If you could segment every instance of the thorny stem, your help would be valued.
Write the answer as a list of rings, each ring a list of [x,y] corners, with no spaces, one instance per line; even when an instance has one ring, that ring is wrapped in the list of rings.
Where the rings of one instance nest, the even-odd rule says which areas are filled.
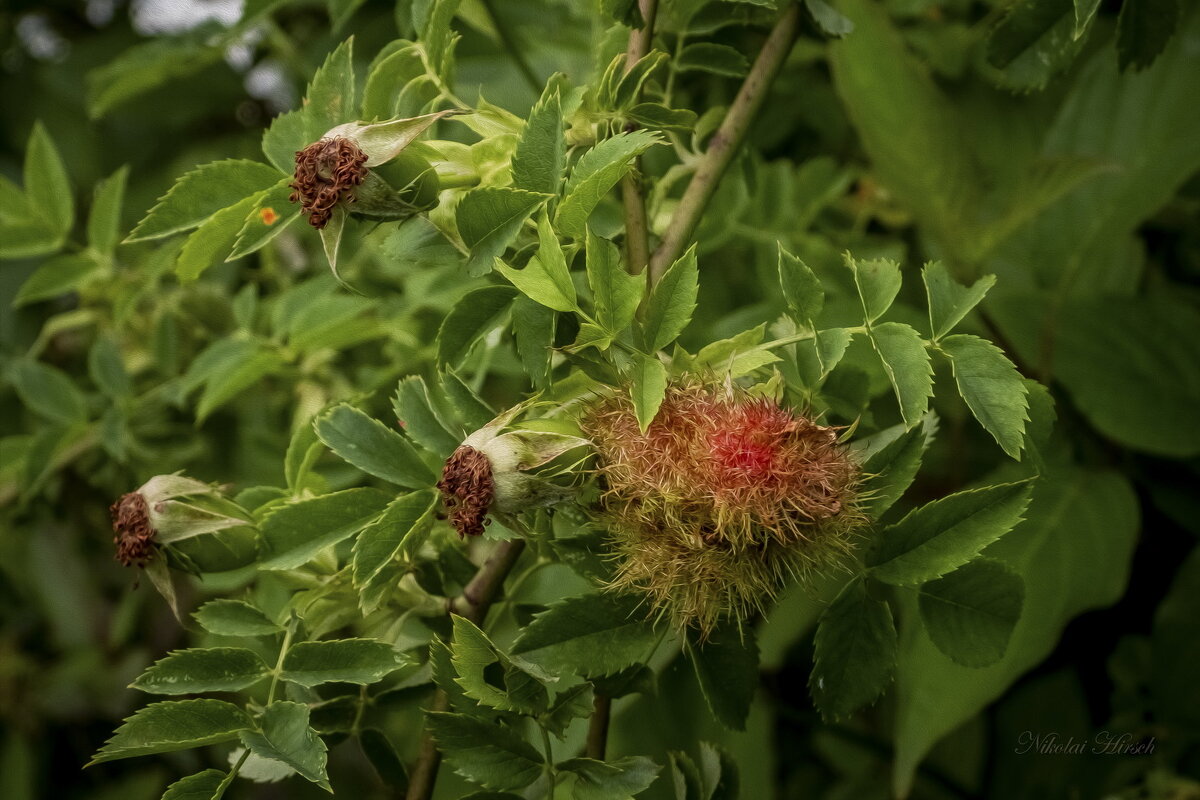
[[[519,558],[525,547],[525,540],[521,538],[502,542],[498,545],[465,588],[459,597],[447,601],[447,613],[461,615],[479,626],[483,621],[505,579]],[[432,796],[442,755],[431,735],[426,731],[422,737],[418,756],[410,776],[406,800],[428,800]],[[429,710],[441,712],[449,710],[449,698],[443,690],[437,689]]]
[[[650,257],[649,240],[649,230],[644,193],[641,184],[640,159],[635,159],[632,168],[621,181],[621,190],[624,209],[627,258],[627,269],[632,274],[640,274],[649,262]],[[657,0],[638,0],[639,9],[644,22],[643,27],[631,30],[626,55],[625,72],[631,70],[636,63],[647,54],[650,48],[657,9]]]
[[[489,16],[503,46],[514,61],[523,78],[536,95],[540,95],[542,88],[541,84],[524,54],[523,50],[512,31],[496,9],[494,0],[482,0],[483,5]]]
[[[652,286],[673,262],[680,257],[691,238],[702,214],[765,99],[770,85],[782,66],[797,35],[800,6],[792,2],[783,12],[769,35],[722,123],[710,140],[709,145],[670,222],[661,242],[651,258],[649,282]]]

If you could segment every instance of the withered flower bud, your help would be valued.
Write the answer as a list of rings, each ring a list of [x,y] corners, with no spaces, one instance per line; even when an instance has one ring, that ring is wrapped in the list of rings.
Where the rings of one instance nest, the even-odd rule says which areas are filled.
[[[491,463],[485,454],[467,445],[462,445],[456,449],[444,466],[442,477],[436,486],[442,493],[451,525],[463,536],[477,536],[484,532],[486,515],[493,502],[495,494]]]
[[[124,495],[110,507],[114,533],[114,542],[117,548],[116,559],[126,566],[135,566],[142,567],[155,553],[154,540],[156,533],[150,522],[148,502],[139,492],[132,492]]]
[[[313,143],[296,153],[296,169],[294,179],[289,186],[293,191],[289,198],[291,202],[299,202],[311,225],[318,230],[324,228],[332,215],[334,207],[340,202],[350,203],[355,201],[355,188],[362,184],[368,172],[365,165],[369,157],[350,138],[334,137]]]

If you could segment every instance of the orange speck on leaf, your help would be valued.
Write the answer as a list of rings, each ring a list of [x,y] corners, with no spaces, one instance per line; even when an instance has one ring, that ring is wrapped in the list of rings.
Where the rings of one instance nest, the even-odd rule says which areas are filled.
[[[267,226],[273,225],[277,221],[278,215],[272,208],[268,207],[261,209],[260,213],[263,224]]]

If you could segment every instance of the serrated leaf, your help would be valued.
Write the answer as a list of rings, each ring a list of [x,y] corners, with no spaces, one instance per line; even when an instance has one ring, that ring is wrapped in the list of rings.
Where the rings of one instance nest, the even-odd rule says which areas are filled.
[[[354,488],[274,507],[259,524],[263,549],[262,568],[272,570],[294,569],[306,563],[326,547],[341,541],[357,533],[384,510],[390,498],[384,493],[370,488]]]
[[[557,694],[553,703],[549,710],[539,717],[539,722],[551,733],[561,740],[565,738],[567,729],[574,720],[585,718],[593,713],[594,699],[592,686],[587,683],[580,683]]]
[[[226,777],[226,773],[216,769],[208,769],[181,779],[171,784],[163,794],[161,800],[215,800],[218,790]]]
[[[370,639],[342,639],[323,641],[303,642],[292,645],[285,656],[281,676],[285,680],[308,687],[330,682],[352,683],[362,685],[374,684],[406,663],[404,657],[390,644]]]
[[[787,251],[779,243],[778,250],[778,271],[780,284],[785,302],[796,319],[811,327],[824,306],[824,292],[821,283],[811,269],[801,260]]]
[[[495,261],[495,268],[525,295],[536,302],[557,311],[570,312],[578,309],[576,293],[562,249],[547,217],[543,215],[538,224],[539,248],[523,269],[518,270],[508,266],[499,257]]]
[[[667,368],[657,356],[638,353],[634,357],[630,375],[631,382],[629,391],[640,430],[644,434],[654,419],[665,397],[667,385]]]
[[[446,370],[441,375],[440,386],[451,407],[464,426],[463,433],[465,435],[486,425],[497,416],[496,411],[490,406],[452,370]]]
[[[453,619],[454,638],[451,648],[451,658],[457,677],[456,681],[467,696],[486,706],[503,711],[513,711],[530,715],[536,715],[548,710],[549,698],[546,688],[537,676],[522,668],[498,650],[486,635],[473,623],[463,617],[455,615]]]
[[[905,432],[875,453],[863,463],[862,472],[866,476],[863,495],[863,511],[871,518],[877,520],[898,500],[912,483],[920,466],[923,453],[926,446],[926,434],[922,428],[915,428]]]
[[[621,266],[619,250],[613,243],[598,236],[589,229],[586,238],[586,266],[588,282],[592,292],[596,321],[607,333],[618,334],[627,329],[632,322],[643,294],[647,278],[645,271],[639,275],[631,275]]]
[[[255,208],[263,193],[256,193],[214,214],[189,235],[180,252],[175,265],[176,275],[184,282],[195,280],[212,265],[224,262],[232,250],[250,212]]]
[[[248,714],[231,703],[210,699],[191,699],[191,700],[159,702],[143,708],[127,719],[95,755],[89,765],[128,757],[168,752],[236,740],[240,731],[251,728],[253,724]]]
[[[353,120],[357,107],[352,50],[353,40],[353,36],[339,45],[327,58],[314,75],[306,93],[304,107],[304,127],[306,144],[318,141],[327,131],[339,124]]]
[[[1003,657],[1014,628],[1021,615],[1025,585],[1019,575],[1001,562],[979,557],[940,578],[920,585],[918,600],[921,618],[931,640],[939,650],[956,663],[969,667],[984,667],[999,661]]]
[[[318,437],[336,454],[347,462],[371,475],[406,488],[417,489],[432,486],[437,479],[432,470],[424,463],[411,443],[404,437],[363,412],[347,404],[341,404],[317,417],[314,424]]]
[[[485,787],[502,791],[523,789],[539,777],[543,769],[543,759],[535,749],[508,728],[459,714],[440,712],[427,712],[426,716],[429,729],[450,766],[460,775]]]
[[[645,128],[684,133],[690,133],[695,127],[697,120],[697,115],[689,109],[672,109],[660,103],[645,102],[636,104],[625,113],[627,117]]]
[[[196,227],[220,210],[278,184],[281,176],[278,171],[258,162],[241,159],[229,159],[206,164],[186,173],[177,180],[168,191],[138,224],[124,241],[133,242],[159,238]]]
[[[217,648],[196,648],[174,651],[147,669],[130,687],[154,694],[184,694],[223,691],[237,691],[250,687],[268,674],[269,669],[258,654],[249,649],[221,647]]]
[[[410,116],[418,114],[437,96],[437,88],[426,70],[420,46],[405,40],[397,40],[394,51],[376,58],[369,71],[364,89],[362,105],[362,118],[366,120],[388,119],[394,116]]]
[[[868,333],[896,395],[906,427],[911,429],[920,423],[928,409],[929,402],[933,392],[933,372],[925,342],[916,330],[905,324],[894,322],[887,322],[870,327]]]
[[[638,597],[608,593],[591,593],[558,601],[539,614],[523,630],[509,651],[547,668],[552,672],[573,671],[580,675],[609,674],[641,661],[658,637]]]
[[[995,283],[996,279],[994,275],[984,275],[969,286],[964,286],[955,281],[946,267],[940,262],[929,262],[924,267],[922,275],[926,289],[932,337],[935,341],[946,335],[980,302]]]
[[[365,527],[358,536],[354,544],[352,567],[354,586],[365,587],[375,579],[389,562],[398,557],[412,561],[432,522],[437,496],[433,490],[425,490],[404,495],[392,501],[380,516]]]
[[[535,389],[542,390],[549,387],[552,353],[557,323],[557,315],[553,310],[525,296],[519,296],[514,303],[512,315],[513,335],[520,360]]]
[[[261,757],[284,763],[308,780],[315,783],[332,794],[326,771],[327,752],[325,744],[315,730],[309,726],[309,708],[303,704],[286,701],[276,701],[267,707],[260,721],[261,730],[247,730],[239,734],[243,744],[252,752]]]
[[[572,791],[573,800],[627,800],[648,788],[656,779],[661,767],[646,756],[631,756],[612,761],[603,761],[587,758],[574,758],[561,762],[556,766],[559,771],[573,773],[577,778]]]
[[[268,161],[281,173],[292,174],[295,169],[295,154],[311,143],[306,137],[305,128],[305,117],[303,109],[296,109],[276,116],[264,132],[262,142],[262,150]]]
[[[572,169],[565,191],[564,197],[555,214],[555,228],[563,234],[579,239],[585,239],[588,219],[598,204],[630,169],[634,158],[661,141],[659,135],[650,131],[639,130],[620,134],[600,142],[581,156]]]
[[[667,53],[657,50],[652,50],[639,59],[632,67],[625,69],[616,82],[615,88],[612,93],[611,104],[613,108],[620,110],[625,109],[637,101],[646,82],[653,75],[671,59]]]
[[[741,53],[730,46],[709,42],[697,42],[684,47],[676,60],[676,66],[679,71],[701,71],[728,77],[743,77],[749,70],[749,60]]]
[[[87,401],[83,394],[66,373],[59,369],[28,358],[22,358],[11,363],[9,377],[19,398],[30,411],[49,421],[67,424],[86,421],[88,417]]]
[[[427,386],[423,378],[419,376],[408,376],[399,382],[392,406],[399,423],[409,437],[426,449],[436,454],[443,459],[449,456],[458,445],[460,440],[445,427],[434,410]]]
[[[94,275],[101,271],[103,264],[87,251],[76,254],[65,254],[54,257],[40,264],[21,285],[12,303],[14,308],[19,308],[29,304],[56,297],[76,289]]]
[[[914,510],[898,522],[884,529],[874,549],[867,554],[867,563],[876,579],[896,585],[914,585],[939,577],[966,563],[1019,523],[1028,504],[1032,488],[1028,480],[967,490],[941,498]]]
[[[107,178],[97,184],[93,193],[93,200],[87,223],[88,244],[94,251],[110,257],[120,239],[119,229],[125,191],[129,170],[129,166],[123,166]]]
[[[1150,66],[1161,53],[1179,25],[1180,7],[1178,0],[1124,0],[1118,19],[1117,34],[1117,49],[1120,68],[1140,70]]]
[[[891,612],[886,602],[869,598],[863,580],[852,580],[820,617],[815,638],[815,656],[809,686],[814,702],[824,718],[830,720],[842,719],[876,700],[891,681],[896,661],[897,639]]]
[[[695,244],[684,255],[674,262],[654,287],[646,305],[646,312],[641,326],[642,346],[646,352],[654,352],[673,342],[687,326],[695,309],[698,290],[698,270]]]
[[[27,144],[24,165],[24,186],[30,210],[52,231],[61,236],[70,231],[74,223],[74,200],[66,169],[58,149],[42,124],[39,120],[34,126]]]
[[[257,195],[257,199],[246,214],[231,252],[226,257],[225,261],[232,261],[254,252],[263,247],[300,217],[300,207],[290,201],[291,190],[288,185],[293,180],[289,177],[281,180]]]
[[[211,633],[222,636],[249,637],[268,635],[282,632],[282,628],[268,618],[262,611],[243,601],[219,598],[209,601],[192,614],[202,628]]]
[[[734,730],[744,730],[759,679],[759,652],[753,629],[748,627],[740,631],[733,625],[718,629],[702,642],[693,639],[687,651],[703,695],[715,718],[728,728]]]
[[[519,189],[554,195],[558,195],[566,158],[566,143],[563,128],[563,118],[559,89],[549,82],[540,98],[531,110],[519,137],[512,158],[512,173],[513,185]]]
[[[939,347],[950,359],[958,389],[974,416],[1010,457],[1019,460],[1024,438],[1025,425],[1029,417],[1026,385],[1017,369],[1001,350],[989,341],[970,335],[958,334],[944,338]]]
[[[847,255],[845,259],[847,266],[851,269],[863,309],[865,320],[869,323],[875,322],[890,308],[901,286],[902,277],[899,265],[891,259],[876,259],[865,261],[860,261]]]
[[[805,386],[812,388],[818,387],[841,361],[853,337],[853,332],[845,328],[831,328],[817,331],[812,339],[799,341],[795,345],[796,362],[799,375]]]
[[[516,236],[526,219],[549,199],[551,195],[505,187],[482,187],[470,191],[462,197],[455,210],[456,223],[460,236],[470,252],[467,268],[470,275],[482,275],[491,268],[495,258],[501,255]]]
[[[443,321],[437,337],[438,365],[457,364],[466,356],[472,345],[500,324],[503,317],[508,311],[518,292],[508,286],[488,286],[469,292],[460,299]]]

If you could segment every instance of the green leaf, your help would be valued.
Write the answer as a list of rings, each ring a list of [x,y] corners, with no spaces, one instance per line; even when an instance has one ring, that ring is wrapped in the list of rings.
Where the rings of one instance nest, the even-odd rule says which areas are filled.
[[[263,612],[246,602],[232,599],[215,599],[205,603],[192,615],[204,630],[217,635],[239,637],[254,637],[274,634],[282,632],[282,628],[268,618]]]
[[[419,376],[408,376],[399,382],[392,406],[399,423],[409,437],[426,449],[445,459],[457,448],[460,440],[445,427],[433,409],[428,389],[423,378]]]
[[[594,711],[594,696],[592,685],[588,683],[580,683],[557,694],[554,702],[547,712],[539,717],[539,722],[550,732],[561,740],[565,739],[567,729],[574,720],[588,718]]]
[[[697,120],[696,113],[688,109],[672,109],[660,103],[645,102],[635,105],[626,112],[626,116],[631,120],[646,128],[683,133],[690,133],[695,127]]]
[[[925,431],[919,427],[905,432],[864,461],[862,471],[866,477],[863,495],[863,510],[872,519],[877,520],[899,499],[912,483],[920,466],[923,453],[927,444]]]
[[[1019,460],[1024,438],[1025,424],[1029,417],[1026,385],[1020,374],[1000,349],[988,341],[971,335],[959,334],[944,338],[939,347],[950,359],[959,391],[974,416],[1012,458]]]
[[[480,398],[478,394],[450,369],[442,373],[440,383],[442,391],[454,411],[464,426],[463,435],[472,432],[486,425],[496,417],[496,411]]]
[[[1020,576],[1002,562],[979,557],[941,578],[923,584],[919,590],[919,607],[922,621],[931,640],[939,650],[956,663],[969,667],[984,667],[999,661],[1003,656],[1014,628],[1021,615],[1025,585]]]
[[[93,757],[89,765],[130,757],[168,752],[236,740],[239,732],[252,727],[253,723],[245,712],[231,703],[210,699],[192,699],[180,701],[166,701],[153,704],[139,710],[125,721],[105,744]]]
[[[832,38],[841,38],[853,32],[855,26],[852,22],[823,0],[804,0],[804,6],[818,29],[826,36]]]
[[[987,549],[986,555],[1006,563],[1025,579],[1024,608],[1001,661],[986,668],[968,668],[954,663],[935,647],[916,620],[916,602],[905,598],[903,635],[897,675],[894,780],[895,795],[907,794],[918,763],[937,740],[974,718],[1008,689],[1015,681],[1059,646],[1066,622],[1082,611],[1111,604],[1124,594],[1138,528],[1138,502],[1130,486],[1117,472],[1053,466],[1037,483],[1025,522]]]
[[[671,343],[679,336],[690,321],[695,308],[698,289],[698,270],[695,244],[665,272],[654,288],[647,303],[645,316],[640,327],[644,352],[652,353]]]
[[[18,308],[33,303],[56,297],[76,289],[94,275],[102,270],[102,264],[93,254],[86,252],[75,254],[63,254],[43,262],[22,284],[13,301],[13,307]]]
[[[162,796],[161,800],[214,800],[218,797],[217,793],[227,774],[217,769],[208,769],[181,779],[171,784]]]
[[[86,421],[88,417],[86,398],[66,373],[59,369],[25,357],[12,362],[9,377],[18,396],[26,407],[35,414],[53,422],[68,424]]]
[[[573,800],[627,800],[648,788],[656,779],[661,768],[650,758],[643,756],[631,756],[608,762],[587,758],[575,758],[560,762],[557,766],[558,771],[574,773],[576,780],[572,793]]]
[[[665,397],[667,385],[667,371],[665,365],[657,356],[638,353],[634,358],[631,374],[630,393],[640,430],[644,434],[654,419]]]
[[[743,77],[749,70],[749,60],[741,53],[730,46],[708,42],[700,42],[686,45],[675,61],[678,71],[701,71],[728,77]]]
[[[797,257],[786,251],[780,242],[778,246],[778,273],[783,296],[788,307],[798,320],[811,327],[824,305],[824,292],[820,281],[809,267]]]
[[[228,342],[240,345],[227,351],[221,368],[209,373],[204,382],[204,389],[196,406],[197,421],[203,421],[214,411],[267,376],[279,370],[285,362],[277,349],[252,340],[242,341],[219,340],[217,344]]]
[[[93,119],[101,118],[117,106],[170,82],[196,73],[221,59],[225,49],[200,40],[175,37],[157,37],[128,48],[110,62],[89,72],[86,77],[88,115]]]
[[[562,249],[547,217],[543,216],[538,222],[539,245],[538,250],[525,267],[519,270],[509,267],[498,257],[495,262],[495,268],[529,298],[551,309],[564,312],[570,312],[578,309],[576,293]]]
[[[370,639],[342,639],[338,640],[303,642],[292,645],[284,659],[281,677],[285,680],[308,687],[330,682],[352,683],[362,685],[375,683],[405,664],[405,658],[390,644]]]
[[[272,186],[257,195],[257,199],[246,215],[231,252],[226,256],[225,261],[232,261],[259,250],[299,218],[301,213],[300,207],[290,201],[291,190],[288,185],[293,180],[289,177],[278,181]]]
[[[471,253],[467,267],[469,275],[483,275],[490,269],[496,257],[501,255],[516,236],[526,219],[551,197],[546,194],[505,187],[481,187],[464,194],[455,211],[456,224],[461,238]]]
[[[552,672],[573,671],[584,676],[610,674],[640,661],[658,637],[638,597],[603,592],[587,594],[558,601],[539,614],[525,627],[511,648],[511,652],[545,667]]]
[[[886,602],[869,598],[864,581],[856,579],[848,583],[822,615],[816,631],[814,665],[808,684],[815,704],[824,718],[833,721],[843,719],[877,699],[891,681],[896,662],[897,637],[890,609]]]
[[[510,729],[459,714],[440,712],[427,712],[426,716],[429,729],[449,764],[458,774],[487,788],[504,791],[524,789],[542,774],[544,761],[537,751]]]
[[[260,533],[264,551],[261,565],[262,569],[277,570],[293,569],[306,563],[327,546],[338,543],[360,531],[386,508],[389,498],[385,493],[369,488],[354,488],[274,507],[260,523]]]
[[[639,130],[619,134],[599,143],[583,154],[573,168],[567,183],[565,195],[556,212],[555,226],[561,233],[579,239],[585,239],[588,219],[598,204],[632,167],[633,159],[662,140],[658,134],[650,131]]]
[[[920,423],[926,413],[933,390],[933,372],[925,342],[916,330],[904,323],[888,322],[873,326],[867,331],[899,402],[902,416],[907,428],[912,428]]]
[[[39,120],[34,126],[27,147],[24,164],[24,186],[30,209],[52,231],[61,236],[69,232],[74,225],[74,200],[66,169],[57,148],[42,124]]]
[[[426,71],[420,46],[404,40],[397,40],[395,51],[385,54],[383,50],[369,70],[363,95],[362,116],[363,120],[380,120],[395,117],[408,117],[418,115],[438,94],[436,86]]]
[[[725,727],[735,730],[745,730],[746,722],[759,680],[759,652],[753,629],[738,630],[735,626],[729,625],[714,632],[703,642],[691,641],[688,651],[702,693],[712,713]]]
[[[631,275],[621,266],[619,251],[613,243],[596,235],[589,228],[586,238],[586,266],[588,282],[592,292],[596,321],[606,331],[612,334],[619,334],[631,324],[644,292],[647,277],[645,271],[639,275]]]
[[[535,389],[543,390],[549,387],[552,352],[556,330],[557,316],[553,310],[525,296],[518,296],[513,306],[513,334],[519,358]]]
[[[199,226],[215,213],[251,195],[259,193],[280,181],[279,172],[262,163],[241,159],[230,159],[206,164],[186,173],[175,182],[125,240],[131,242],[155,239]]]
[[[357,107],[352,51],[353,36],[339,45],[327,58],[321,68],[316,71],[305,96],[304,111],[305,122],[304,127],[306,144],[318,141],[327,131],[341,123],[353,121]]]
[[[1141,70],[1151,65],[1161,53],[1178,27],[1180,15],[1180,5],[1178,0],[1124,0],[1118,19],[1117,38],[1117,48],[1119,64],[1122,70],[1128,69]]]
[[[257,653],[247,649],[220,647],[216,648],[196,648],[174,651],[147,669],[130,687],[145,692],[159,694],[184,694],[223,691],[238,691],[251,686],[269,674],[269,669]]]
[[[437,478],[407,439],[361,411],[347,404],[340,404],[316,418],[314,426],[318,436],[332,451],[347,462],[369,474],[406,488],[417,489],[432,486]]]
[[[563,128],[563,117],[559,92],[553,81],[548,83],[540,98],[531,110],[517,143],[512,158],[513,187],[534,192],[557,195],[559,190],[566,159],[566,143]]]
[[[969,286],[963,286],[952,278],[948,269],[940,262],[930,262],[925,265],[922,274],[927,296],[932,338],[937,341],[948,333],[980,302],[995,283],[996,279],[994,275],[984,275]]]
[[[1028,504],[1032,488],[1028,480],[963,491],[941,498],[912,511],[898,522],[882,530],[877,546],[867,555],[867,563],[876,579],[897,585],[913,585],[936,578],[968,562],[1019,523]]]
[[[664,52],[657,50],[652,50],[637,61],[631,68],[624,70],[612,92],[611,104],[614,109],[625,109],[637,101],[647,80],[669,61],[670,57]],[[618,73],[614,72],[614,79]]]
[[[195,280],[212,265],[224,262],[230,254],[250,212],[255,209],[264,194],[260,192],[249,196],[234,204],[215,213],[189,235],[181,250],[175,265],[175,274],[184,282]]]
[[[125,191],[129,170],[128,166],[123,166],[107,178],[97,183],[93,195],[93,202],[88,216],[87,229],[88,243],[93,250],[107,256],[111,256],[120,238],[119,229]]]
[[[500,710],[535,715],[545,712],[549,704],[549,697],[545,686],[536,675],[516,664],[497,649],[484,632],[464,617],[454,615],[453,620],[454,638],[452,648],[452,663],[458,676],[456,680],[467,696],[486,706]]]
[[[130,395],[132,391],[132,383],[125,367],[123,357],[119,346],[115,339],[110,336],[105,335],[97,338],[89,352],[88,361],[89,374],[99,389],[108,397],[118,399]]]
[[[327,752],[325,744],[316,732],[309,725],[309,708],[303,704],[286,701],[276,701],[267,707],[260,721],[261,730],[249,730],[241,732],[240,737],[244,745],[253,753],[261,757],[284,763],[308,780],[317,784],[332,794],[326,771]]]
[[[268,161],[281,173],[292,174],[295,169],[295,154],[311,143],[306,137],[305,128],[305,115],[303,109],[296,109],[276,116],[264,132],[262,142],[262,150]],[[275,179],[280,178],[277,172]]]
[[[460,299],[443,321],[437,337],[438,365],[458,364],[466,356],[472,345],[485,335],[500,325],[503,317],[508,311],[518,292],[508,286],[488,286],[469,292]]]
[[[1074,0],[1026,0],[1015,5],[995,29],[988,41],[987,58],[992,65],[1004,71],[1002,81],[1013,88],[1028,90],[1045,88],[1049,79],[1072,63],[1083,47],[1083,41]]]
[[[867,323],[875,322],[890,308],[901,286],[902,277],[899,265],[890,259],[876,259],[868,261],[859,261],[847,255],[845,259],[847,266],[851,269]]]
[[[403,495],[392,501],[381,515],[362,530],[354,543],[353,556],[353,578],[355,586],[365,587],[375,579],[389,562],[398,557],[412,562],[432,523],[437,496],[432,489]]]

